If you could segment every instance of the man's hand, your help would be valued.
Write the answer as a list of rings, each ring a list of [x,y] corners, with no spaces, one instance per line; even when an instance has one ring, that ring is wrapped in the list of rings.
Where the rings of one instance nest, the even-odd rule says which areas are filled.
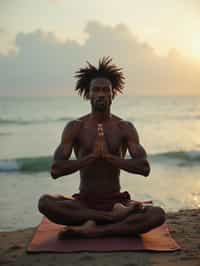
[[[97,137],[95,141],[93,153],[96,158],[101,158],[102,150],[101,145],[102,147],[102,139],[101,141],[102,137],[98,135],[97,136]]]

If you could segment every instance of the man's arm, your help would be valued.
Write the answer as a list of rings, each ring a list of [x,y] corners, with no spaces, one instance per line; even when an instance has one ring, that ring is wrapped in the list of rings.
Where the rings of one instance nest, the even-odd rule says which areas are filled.
[[[73,147],[75,140],[81,125],[81,121],[70,121],[64,129],[62,134],[61,141],[60,145],[57,148],[54,154],[54,161],[51,167],[51,176],[55,179],[62,176],[71,174],[72,173],[86,166],[95,160],[95,156],[93,154],[89,155],[86,156],[78,160],[69,160]]]
[[[126,126],[123,125],[123,129],[125,133],[127,146],[131,157],[133,158],[129,159],[124,159],[114,155],[110,154],[105,155],[105,159],[115,166],[128,172],[145,176],[148,176],[150,172],[150,166],[148,162],[146,157],[147,157],[146,153],[139,141],[139,137],[137,132],[134,126],[129,122],[125,122]]]

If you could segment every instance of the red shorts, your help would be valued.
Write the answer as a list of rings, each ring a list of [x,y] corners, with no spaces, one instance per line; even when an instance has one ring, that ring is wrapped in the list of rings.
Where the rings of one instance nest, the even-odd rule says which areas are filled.
[[[124,204],[128,203],[131,199],[130,194],[126,191],[124,192],[117,192],[107,195],[102,195],[98,197],[96,196],[98,195],[92,194],[79,193],[73,194],[73,196],[72,197],[80,201],[89,208],[99,210],[107,211],[111,211],[115,203],[120,203]]]

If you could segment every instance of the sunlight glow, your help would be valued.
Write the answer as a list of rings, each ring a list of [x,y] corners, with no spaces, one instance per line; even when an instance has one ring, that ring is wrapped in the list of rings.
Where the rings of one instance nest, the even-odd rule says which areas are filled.
[[[192,52],[192,56],[193,56],[200,59],[200,36],[195,36],[192,41],[191,46]]]

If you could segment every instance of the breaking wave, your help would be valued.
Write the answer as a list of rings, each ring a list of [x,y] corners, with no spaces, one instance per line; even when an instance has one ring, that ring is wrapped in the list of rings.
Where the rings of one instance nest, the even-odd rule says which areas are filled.
[[[50,156],[40,156],[38,157],[34,157],[20,158],[4,160],[0,160],[0,172],[45,172],[49,171],[50,168],[52,163],[52,157]],[[151,154],[148,156],[150,160],[160,163],[164,163],[166,160],[172,160],[183,161],[185,165],[186,164],[196,163],[200,162],[200,150],[193,150],[189,151],[171,151],[163,153]]]

